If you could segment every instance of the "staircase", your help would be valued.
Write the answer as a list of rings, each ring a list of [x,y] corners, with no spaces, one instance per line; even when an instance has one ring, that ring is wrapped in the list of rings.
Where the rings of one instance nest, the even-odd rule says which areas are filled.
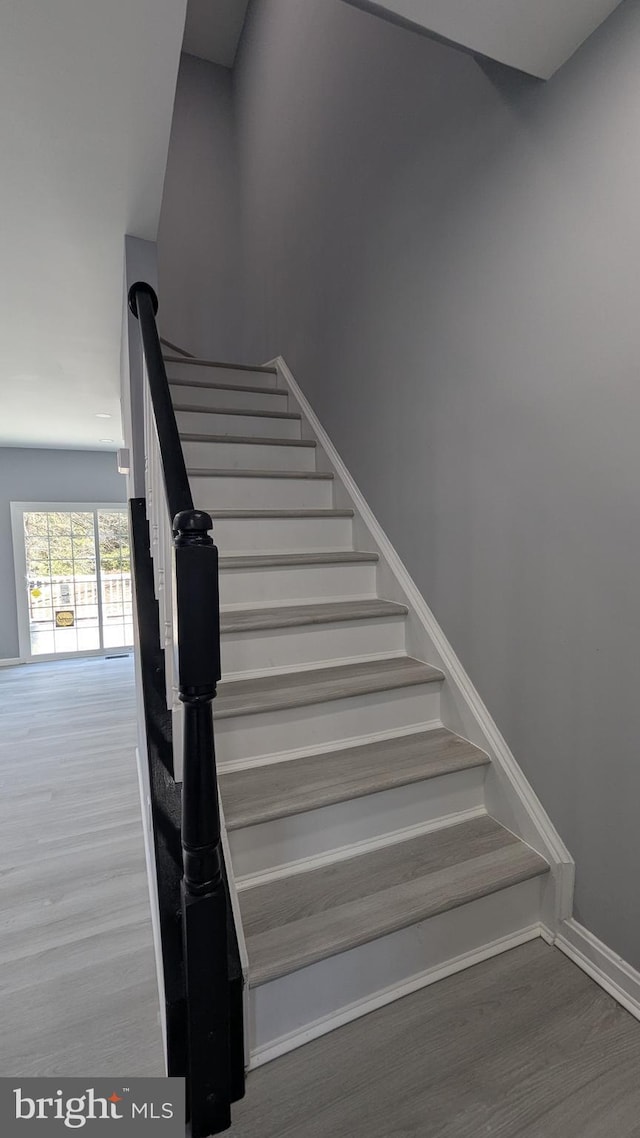
[[[214,705],[215,739],[225,843],[232,867],[231,893],[249,994],[246,1025],[247,1065],[255,1066],[425,984],[551,929],[570,903],[571,861],[417,593],[354,486],[285,365],[246,369],[168,354],[165,363],[194,503],[212,516],[219,554],[222,678]]]

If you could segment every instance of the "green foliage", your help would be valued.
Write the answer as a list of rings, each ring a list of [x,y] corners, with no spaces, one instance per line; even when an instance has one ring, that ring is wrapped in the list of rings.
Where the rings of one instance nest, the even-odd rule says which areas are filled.
[[[98,515],[99,528],[100,562],[102,573],[130,573],[130,556],[128,523],[126,513],[119,511],[100,511]]]
[[[30,580],[50,576],[90,576],[96,574],[96,553],[93,512],[78,512],[48,511],[25,513],[24,518],[27,573]],[[98,527],[100,551],[100,567],[103,574],[130,572],[129,536],[126,514],[121,511],[99,510],[98,515]]]

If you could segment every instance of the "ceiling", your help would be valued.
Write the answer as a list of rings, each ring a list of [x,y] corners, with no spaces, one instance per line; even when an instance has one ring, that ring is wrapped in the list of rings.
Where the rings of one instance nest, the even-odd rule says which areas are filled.
[[[228,68],[232,68],[245,17],[249,0],[188,0],[187,13],[183,47],[183,51]]]
[[[457,45],[542,79],[549,79],[619,4],[621,0],[347,0],[355,5],[398,22],[405,23]]]
[[[121,443],[119,396],[124,234],[156,239],[180,49],[228,67],[233,63],[247,8],[247,0],[190,0],[185,29],[186,0],[55,0],[3,0],[0,45],[0,198],[2,274],[0,280],[0,445],[69,447],[112,450]],[[405,0],[349,0],[541,77],[548,77],[617,5],[616,0]]]
[[[55,0],[3,0],[0,45],[0,198],[2,275],[0,281],[0,445],[114,449],[121,441],[119,397],[124,234],[155,239],[159,213],[187,0]]]

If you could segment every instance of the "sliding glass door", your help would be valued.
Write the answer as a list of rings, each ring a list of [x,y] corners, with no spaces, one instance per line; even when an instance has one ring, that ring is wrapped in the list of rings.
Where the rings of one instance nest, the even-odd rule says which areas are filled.
[[[121,506],[13,504],[12,514],[21,656],[28,660],[97,653],[132,646],[133,640],[131,582],[127,510]]]

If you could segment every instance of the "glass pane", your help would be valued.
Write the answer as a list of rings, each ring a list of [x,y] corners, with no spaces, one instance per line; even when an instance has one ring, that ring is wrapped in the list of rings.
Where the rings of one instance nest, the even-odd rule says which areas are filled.
[[[71,527],[76,538],[79,539],[83,536],[87,537],[91,539],[91,547],[93,548],[94,527],[92,513],[84,513],[72,512],[70,516],[71,518]]]
[[[55,653],[71,653],[78,651],[78,636],[76,627],[62,628],[56,627],[54,631],[55,645]]]
[[[60,510],[54,511],[24,512],[24,527],[27,576],[26,582],[32,655],[72,652],[100,648],[98,599],[93,511],[72,512]]]
[[[100,640],[98,623],[91,625],[78,624],[77,633],[78,649],[82,651],[96,650],[100,648]]]
[[[59,586],[63,579],[72,579],[74,575],[74,566],[72,558],[64,559],[57,557],[52,551],[51,556],[51,584]]]
[[[55,644],[53,627],[49,630],[43,629],[31,629],[31,649],[32,655],[49,654],[55,652]]]
[[[80,559],[74,559],[74,575],[76,582],[83,583],[87,581],[93,581],[95,589],[96,585],[96,565],[95,561]]]
[[[26,550],[27,572],[33,575],[37,575],[40,573],[48,573],[49,559],[49,546],[48,537],[46,533],[42,534],[30,534],[26,535]]]
[[[105,647],[123,647],[132,641],[127,639],[128,629],[123,622],[111,621],[105,624],[104,633],[104,639]]]
[[[125,510],[98,510],[98,522],[104,643],[106,647],[123,647],[133,644],[132,625],[132,602],[128,518]]]
[[[32,623],[41,627],[47,624],[53,625],[54,616],[52,606],[48,604],[40,606],[34,605],[31,611],[30,618]]]
[[[46,537],[48,532],[47,521],[47,513],[30,512],[24,516],[25,532],[31,535],[35,535],[40,534]]]

